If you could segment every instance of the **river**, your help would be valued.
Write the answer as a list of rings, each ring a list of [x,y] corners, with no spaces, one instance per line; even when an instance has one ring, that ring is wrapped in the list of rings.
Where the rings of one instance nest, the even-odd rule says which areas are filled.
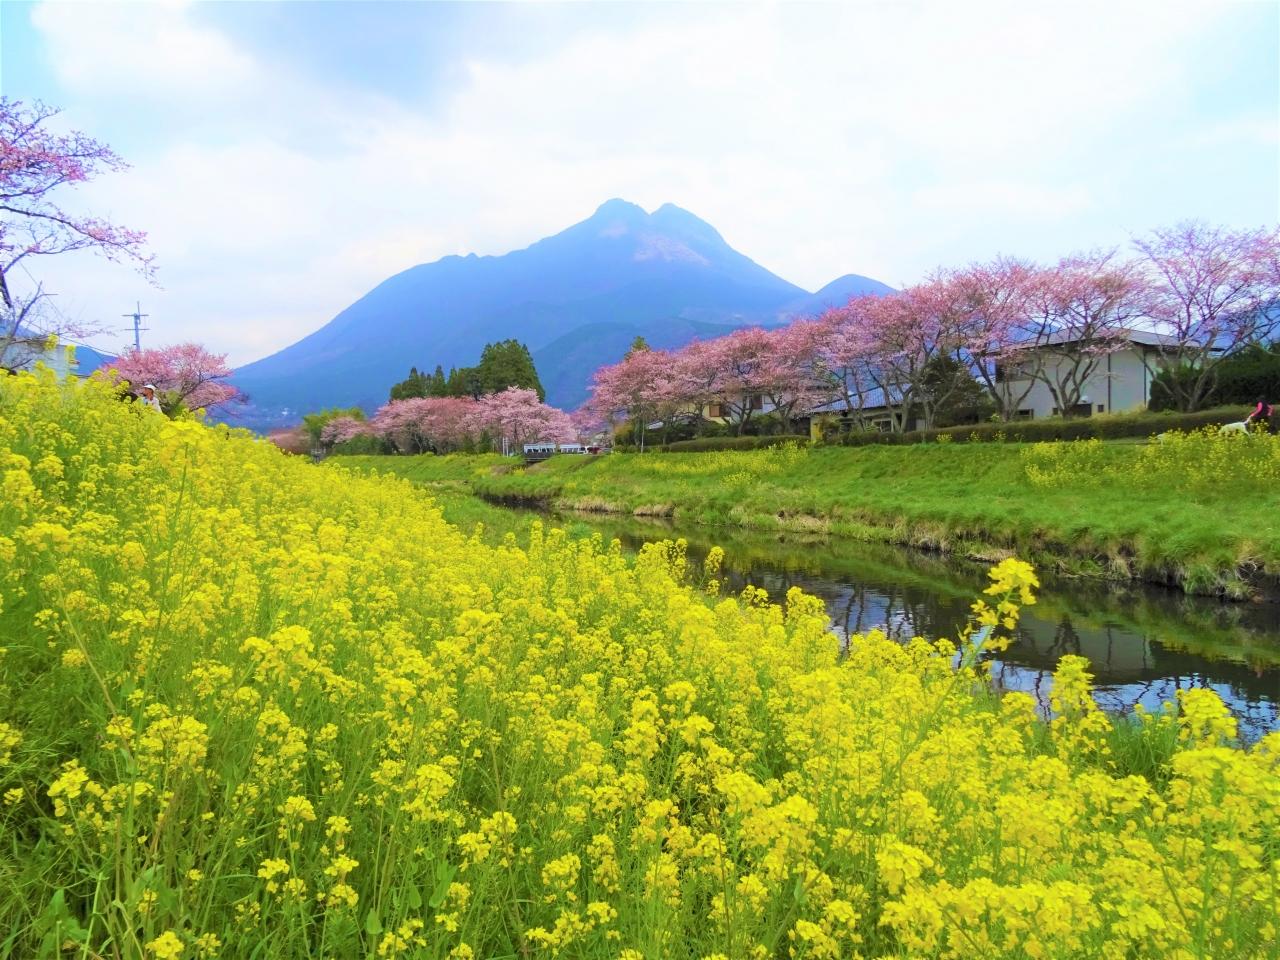
[[[1188,596],[1174,589],[1142,584],[1120,584],[1057,578],[1041,570],[1042,587],[1035,605],[1024,609],[1013,644],[992,663],[992,681],[999,689],[1029,691],[1048,717],[1052,670],[1061,656],[1075,653],[1091,660],[1098,705],[1115,714],[1130,714],[1138,703],[1155,712],[1179,690],[1204,686],[1217,692],[1237,716],[1242,738],[1249,742],[1280,726],[1280,604],[1240,603]],[[842,638],[877,627],[898,638],[952,636],[969,615],[969,605],[986,585],[986,565],[913,550],[849,541],[672,524],[658,521],[575,513],[548,516],[549,523],[618,538],[631,551],[648,541],[684,537],[691,557],[700,561],[714,544],[726,550],[725,579],[735,592],[748,583],[766,590],[779,602],[793,585],[825,600],[833,631]]]

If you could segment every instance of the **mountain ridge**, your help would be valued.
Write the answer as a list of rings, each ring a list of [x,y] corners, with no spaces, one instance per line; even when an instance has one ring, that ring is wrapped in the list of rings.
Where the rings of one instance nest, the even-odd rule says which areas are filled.
[[[253,427],[296,421],[303,412],[322,407],[358,405],[372,411],[410,367],[473,365],[485,343],[510,338],[521,340],[554,375],[542,377],[551,403],[567,408],[580,403],[595,365],[617,359],[608,353],[618,328],[642,330],[655,345],[678,346],[697,334],[694,328],[725,332],[750,324],[773,325],[804,311],[798,308],[818,297],[780,277],[730,246],[711,224],[670,202],[651,212],[616,197],[600,205],[589,217],[524,248],[497,255],[450,255],[394,273],[336,315],[332,320],[285,348],[237,369],[232,381],[250,396],[251,406],[236,419]],[[593,348],[574,341],[574,330],[598,337],[606,330],[611,333]],[[852,278],[889,289],[871,279],[848,274],[833,284]]]

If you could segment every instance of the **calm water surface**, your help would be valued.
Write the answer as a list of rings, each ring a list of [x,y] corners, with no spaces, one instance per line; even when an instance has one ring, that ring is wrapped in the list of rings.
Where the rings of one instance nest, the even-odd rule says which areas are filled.
[[[1137,703],[1156,711],[1180,689],[1206,687],[1217,692],[1236,714],[1242,736],[1249,741],[1280,727],[1280,604],[1233,603],[1187,596],[1170,588],[1050,578],[1044,576],[1037,604],[1024,610],[1014,643],[993,664],[992,679],[999,688],[1033,693],[1047,717],[1052,670],[1063,654],[1080,654],[1092,661],[1098,704],[1116,714],[1129,714]],[[684,536],[691,556],[699,561],[714,544],[726,549],[725,579],[735,591],[750,583],[780,602],[795,585],[825,601],[834,631],[841,637],[879,627],[897,638],[952,636],[969,615],[969,604],[987,584],[985,565],[902,548],[782,535],[755,535],[725,528],[685,527],[659,522],[576,514],[551,516],[551,523],[616,537],[633,551],[648,541]]]

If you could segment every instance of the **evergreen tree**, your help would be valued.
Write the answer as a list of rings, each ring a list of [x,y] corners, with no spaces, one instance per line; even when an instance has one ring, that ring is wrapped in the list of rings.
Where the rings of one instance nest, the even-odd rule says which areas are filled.
[[[650,351],[650,346],[642,335],[637,335],[630,346],[624,358],[628,359],[637,353]]]
[[[390,393],[390,400],[397,400],[423,397],[428,396],[427,392],[428,381],[426,377],[418,371],[416,367],[411,367],[409,375],[406,379],[392,386]]]
[[[477,370],[481,391],[485,394],[497,393],[511,387],[535,390],[540,401],[545,400],[545,392],[538,376],[528,347],[516,340],[511,339],[485,345]]]
[[[478,367],[462,367],[460,368],[452,368],[446,380],[446,395],[456,397],[470,397],[477,399],[484,394]]]
[[[540,402],[545,400],[545,394],[528,348],[514,339],[485,345],[478,365],[470,367],[451,367],[447,376],[440,364],[430,376],[413,367],[405,380],[394,385],[391,390],[391,400],[424,397],[471,397],[477,399],[484,395],[502,392],[509,387],[535,390]]]
[[[426,395],[430,397],[443,397],[448,395],[446,378],[441,365],[437,365],[434,372],[429,379],[427,383],[427,391]]]

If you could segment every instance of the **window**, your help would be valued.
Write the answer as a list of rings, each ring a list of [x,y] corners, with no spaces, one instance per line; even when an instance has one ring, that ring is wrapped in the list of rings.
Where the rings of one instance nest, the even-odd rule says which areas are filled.
[[[707,405],[707,411],[706,415],[708,419],[717,419],[723,417],[722,405],[718,403],[712,403]]]
[[[1023,420],[1030,420],[1034,418],[1034,409],[1023,409],[1016,412],[1016,419]],[[1056,408],[1054,412],[1056,413]]]
[[[759,395],[752,395],[750,403],[750,408],[754,411],[762,410],[763,406],[763,396]]]
[[[1096,413],[1105,413],[1105,405],[1101,404],[1096,404]]]

